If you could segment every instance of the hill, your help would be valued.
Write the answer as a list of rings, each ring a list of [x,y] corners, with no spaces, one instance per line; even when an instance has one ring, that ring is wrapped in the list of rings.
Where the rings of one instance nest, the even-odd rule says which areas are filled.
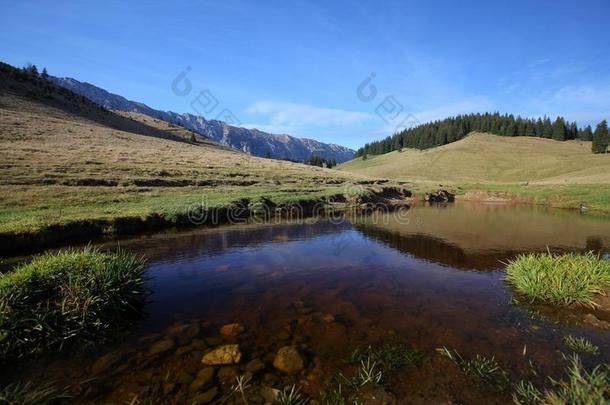
[[[561,142],[548,139],[531,137],[506,137],[480,133],[473,133],[463,139],[449,144],[425,150],[405,149],[375,156],[369,155],[365,161],[360,157],[338,166],[340,170],[371,176],[378,176],[400,180],[439,184],[462,184],[467,183],[553,185],[579,185],[610,184],[610,155],[592,155],[590,142],[574,140]]]
[[[71,78],[63,78],[49,77],[53,82],[86,98],[107,109],[128,112],[136,112],[174,124],[179,125],[205,136],[217,142],[252,155],[261,157],[269,155],[274,158],[297,160],[302,161],[314,155],[327,159],[334,159],[338,162],[344,162],[354,157],[354,151],[348,148],[333,144],[328,144],[306,138],[297,138],[286,134],[279,135],[271,134],[255,129],[249,129],[228,124],[222,121],[213,119],[208,120],[201,116],[191,114],[157,110],[150,107],[143,103],[129,100],[119,95],[111,93],[94,85]]]
[[[70,91],[22,71],[3,64],[0,68],[0,240],[5,251],[7,241],[43,234],[48,238],[77,236],[79,232],[89,232],[97,236],[135,228],[149,220],[171,223],[187,214],[193,205],[219,207],[241,199],[255,200],[265,197],[277,203],[304,200],[315,200],[342,192],[344,183],[360,179],[357,175],[284,161],[260,158],[225,147],[181,127],[137,113],[118,113],[109,111]]]

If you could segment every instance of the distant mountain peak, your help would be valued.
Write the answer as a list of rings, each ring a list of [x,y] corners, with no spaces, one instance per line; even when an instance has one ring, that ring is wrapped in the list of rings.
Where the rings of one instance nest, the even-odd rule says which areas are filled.
[[[344,162],[353,158],[355,151],[346,147],[321,142],[307,138],[299,138],[286,134],[272,134],[259,130],[233,126],[219,120],[208,120],[201,116],[185,113],[156,110],[143,103],[129,100],[122,96],[114,94],[92,84],[71,78],[63,78],[51,77],[50,79],[57,84],[85,97],[109,110],[115,110],[140,113],[172,123],[177,124],[219,143],[250,154],[262,157],[268,154],[275,158],[284,158],[294,160],[305,160],[314,155],[327,159],[334,159],[339,163]]]

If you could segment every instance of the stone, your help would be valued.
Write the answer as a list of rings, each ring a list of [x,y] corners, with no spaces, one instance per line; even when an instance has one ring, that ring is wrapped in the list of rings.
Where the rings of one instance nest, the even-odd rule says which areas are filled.
[[[193,381],[189,387],[189,391],[199,391],[203,388],[209,387],[214,379],[214,369],[211,367],[206,367],[201,369],[197,375],[197,378]]]
[[[194,350],[193,346],[191,345],[187,345],[189,346],[183,346],[178,348],[175,353],[176,356],[180,356],[188,353]]]
[[[610,322],[605,321],[598,318],[594,315],[589,313],[590,314],[586,314],[583,318],[583,322],[592,326],[604,329],[610,329]]]
[[[210,367],[206,367],[201,369],[198,374],[196,379],[189,385],[189,390],[194,392],[196,391],[200,391],[201,389],[209,387],[212,383],[214,376],[214,368]]]
[[[174,346],[174,342],[171,338],[167,338],[156,342],[151,345],[148,351],[148,354],[152,356],[152,355],[156,355],[167,351],[173,348]]]
[[[200,328],[198,324],[191,324],[184,332],[184,336],[190,339],[192,339],[198,335],[199,335],[200,331]]]
[[[176,381],[181,384],[190,384],[193,379],[193,375],[189,373],[184,370],[180,370],[177,374],[176,377]]]
[[[182,334],[189,326],[188,324],[179,324],[179,323],[171,326],[166,329],[166,334],[172,336],[174,336]]]
[[[208,365],[222,365],[235,364],[240,362],[242,356],[238,344],[230,344],[228,345],[221,346],[204,355],[202,359],[202,363]]]
[[[164,395],[168,395],[174,390],[175,386],[175,384],[173,383],[165,383],[163,386],[163,391]]]
[[[264,399],[267,403],[276,403],[278,399],[280,394],[280,390],[266,386],[262,386],[260,390],[260,394]]]
[[[219,369],[218,374],[218,380],[223,384],[227,385],[231,385],[235,384],[236,380],[236,379],[239,375],[239,371],[234,367],[223,367]]]
[[[214,399],[218,394],[218,387],[214,387],[202,393],[197,395],[189,399],[189,404],[197,405],[209,403],[214,400]]]
[[[335,321],[335,317],[331,314],[324,314],[321,318],[321,320],[325,323],[331,323]]]
[[[115,351],[116,352],[111,352],[98,358],[95,362],[92,367],[92,371],[95,375],[103,372],[107,370],[121,360],[122,356],[121,352]]]
[[[296,374],[304,368],[304,363],[302,358],[298,351],[294,347],[288,346],[284,346],[278,350],[274,360],[273,365],[279,370],[287,374]]]
[[[221,326],[220,331],[221,335],[226,336],[236,336],[242,333],[246,330],[246,328],[238,323],[230,323],[232,324],[228,324]]]
[[[249,362],[246,366],[246,370],[252,373],[255,373],[264,369],[265,365],[263,361],[257,358]]]

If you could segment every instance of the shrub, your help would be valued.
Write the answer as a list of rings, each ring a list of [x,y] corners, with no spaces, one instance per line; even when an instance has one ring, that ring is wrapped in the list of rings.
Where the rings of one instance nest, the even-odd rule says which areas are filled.
[[[525,254],[508,263],[505,280],[521,294],[532,302],[537,301],[555,304],[579,304],[593,308],[595,305],[592,299],[595,294],[605,294],[605,290],[610,286],[610,262],[603,259],[591,253],[581,255],[572,253],[560,255],[546,253],[542,254]]]
[[[119,327],[127,325],[141,310],[144,299],[143,273],[144,262],[132,254],[121,250],[115,253],[103,253],[95,249],[87,248],[83,250],[68,250],[53,254],[45,254],[34,258],[31,262],[0,276],[0,358],[18,357],[50,350],[59,350],[72,342],[91,343],[103,340]]]

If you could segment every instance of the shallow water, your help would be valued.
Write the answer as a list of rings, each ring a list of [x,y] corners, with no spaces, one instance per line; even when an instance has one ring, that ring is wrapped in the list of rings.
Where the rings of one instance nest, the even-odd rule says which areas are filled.
[[[123,340],[100,350],[65,354],[2,370],[3,381],[51,378],[72,386],[73,393],[83,396],[74,400],[122,403],[136,397],[142,402],[191,403],[198,393],[189,387],[201,367],[202,354],[223,343],[239,343],[244,358],[232,369],[216,370],[217,402],[231,390],[235,375],[243,374],[252,358],[264,361],[265,369],[255,372],[248,392],[253,402],[260,401],[260,386],[280,388],[294,383],[314,399],[327,390],[337,373],[354,374],[354,367],[344,361],[355,348],[386,343],[406,343],[426,354],[426,361],[386,374],[383,388],[401,403],[485,403],[510,401],[510,393],[470,379],[435,351],[442,346],[457,350],[467,359],[479,354],[495,358],[515,382],[529,374],[531,361],[543,376],[559,377],[566,363],[561,354],[568,352],[560,339],[569,333],[587,337],[600,348],[600,356],[583,358],[587,366],[610,361],[610,332],[570,322],[560,313],[549,317],[533,316],[530,309],[513,302],[511,293],[502,280],[503,261],[527,251],[610,251],[610,219],[602,217],[533,207],[473,204],[458,204],[432,207],[415,207],[406,213],[354,217],[347,221],[309,220],[305,223],[254,224],[186,232],[156,234],[120,242],[121,246],[147,257],[151,296],[144,317]],[[271,365],[277,349],[288,344],[297,348],[305,360],[305,369],[295,376],[285,376]],[[246,331],[236,337],[222,337],[218,328],[234,321],[246,327]],[[115,353],[117,358],[107,370],[92,372],[92,364],[106,353]],[[172,348],[151,356],[150,346],[171,338]],[[239,399],[224,397],[229,402]]]

